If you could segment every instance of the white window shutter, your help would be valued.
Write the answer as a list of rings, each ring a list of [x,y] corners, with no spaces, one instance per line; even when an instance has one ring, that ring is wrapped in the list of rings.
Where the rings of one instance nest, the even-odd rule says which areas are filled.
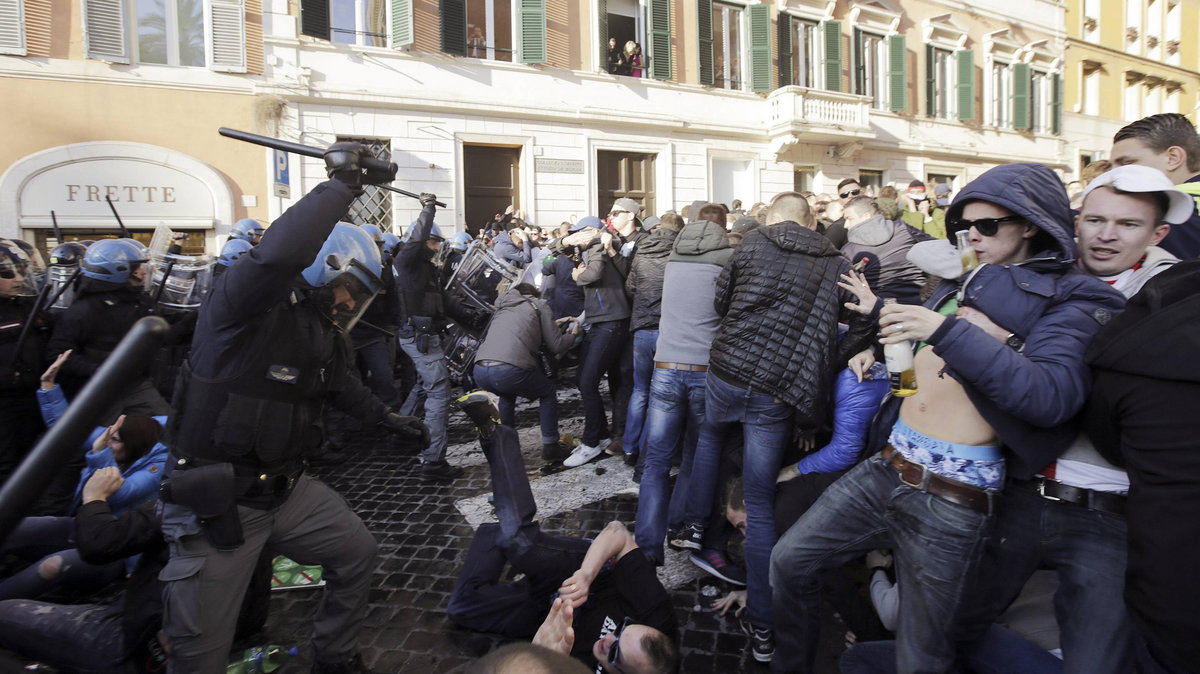
[[[126,29],[125,8],[123,0],[83,0],[83,27],[86,58],[118,63],[130,63]]]
[[[208,19],[206,23],[209,35],[208,46],[208,59],[210,67],[213,71],[247,73],[245,41],[245,14],[242,0],[208,0],[207,5]]]
[[[27,54],[25,42],[23,7],[23,0],[0,0],[0,54],[23,55]]]

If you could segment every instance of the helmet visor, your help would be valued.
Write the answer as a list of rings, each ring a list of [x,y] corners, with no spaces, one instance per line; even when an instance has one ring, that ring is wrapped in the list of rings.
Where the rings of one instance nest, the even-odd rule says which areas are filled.
[[[374,298],[376,293],[367,287],[355,272],[357,267],[357,272],[370,274],[369,270],[356,261],[352,261],[350,269],[338,276],[329,283],[316,289],[312,296],[315,306],[320,313],[343,332],[349,332],[359,320]]]
[[[38,294],[38,281],[30,264],[24,261],[13,261],[5,257],[0,257],[0,297],[34,296]]]

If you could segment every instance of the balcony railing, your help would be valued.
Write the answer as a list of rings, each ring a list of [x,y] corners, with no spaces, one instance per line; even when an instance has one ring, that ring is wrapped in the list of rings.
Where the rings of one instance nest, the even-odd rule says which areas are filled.
[[[831,131],[863,132],[869,130],[870,98],[857,95],[793,86],[778,88],[767,96],[770,109],[769,125],[773,133],[790,130],[798,130],[802,127],[816,127]]]

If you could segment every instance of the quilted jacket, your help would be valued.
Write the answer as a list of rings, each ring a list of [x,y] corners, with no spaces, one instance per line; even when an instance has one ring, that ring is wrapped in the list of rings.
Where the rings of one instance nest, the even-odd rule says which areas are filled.
[[[637,253],[633,258],[629,275],[626,279],[625,286],[627,293],[632,296],[632,312],[630,330],[658,329],[661,315],[662,292],[666,265],[678,232],[662,228],[654,231],[637,246]]]
[[[797,422],[814,427],[822,418],[834,373],[843,368],[848,357],[868,346],[873,335],[878,305],[868,317],[843,307],[855,298],[836,284],[851,265],[825,237],[794,222],[784,222],[751,231],[717,281],[715,308],[723,318],[709,356],[711,373],[732,385],[771,395],[797,408]],[[849,323],[850,330],[840,344],[837,339],[838,320]]]

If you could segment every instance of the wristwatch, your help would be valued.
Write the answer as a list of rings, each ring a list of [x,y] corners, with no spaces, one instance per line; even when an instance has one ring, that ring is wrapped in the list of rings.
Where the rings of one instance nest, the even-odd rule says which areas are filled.
[[[1014,333],[1010,332],[1006,336],[1004,341],[1007,346],[1018,352],[1022,352],[1025,344],[1025,340]]]

